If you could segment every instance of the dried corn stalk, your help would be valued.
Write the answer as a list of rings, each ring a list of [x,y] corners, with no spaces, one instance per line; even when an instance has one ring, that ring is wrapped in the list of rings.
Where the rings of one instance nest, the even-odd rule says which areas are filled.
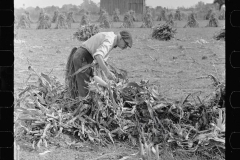
[[[118,8],[116,8],[113,13],[113,21],[115,22],[119,22],[120,20],[120,12]]]
[[[51,19],[49,15],[45,13],[43,13],[41,12],[39,17],[39,21],[37,27],[37,29],[47,29],[51,28]]]
[[[96,21],[101,22],[102,21],[103,15],[107,13],[108,12],[104,9],[100,9],[99,15],[100,13],[99,19]]]
[[[25,11],[26,17],[27,15],[27,21],[28,19],[29,23],[33,23],[30,17],[30,13],[27,11]]]
[[[182,19],[181,15],[180,10],[176,10],[176,12],[174,16],[175,20],[179,20],[178,21],[182,20]]]
[[[89,15],[86,13],[84,13],[82,17],[80,22],[80,26],[84,25],[88,25],[89,23]]]
[[[190,13],[192,14],[189,14],[188,18],[188,22],[187,23],[184,27],[184,28],[189,27],[193,28],[198,27],[199,27],[199,24],[197,20],[196,21],[195,13]]]
[[[17,25],[17,28],[21,28],[25,29],[26,28],[30,28],[31,27],[30,24],[29,19],[28,21],[27,15],[23,13],[20,17],[20,19]]]
[[[87,24],[89,25],[84,25],[79,27],[77,31],[77,32],[74,33],[74,37],[76,38],[80,41],[85,41],[91,37],[92,36],[99,32],[99,26],[95,24]]]
[[[205,17],[206,20],[210,20],[210,18],[213,12],[213,9],[209,9],[207,15]]]
[[[166,21],[167,20],[166,16],[166,12],[165,9],[162,9],[160,14],[157,19],[157,21]]]
[[[151,36],[155,39],[167,41],[173,38],[176,33],[176,29],[173,29],[172,26],[166,23],[167,24],[159,25],[153,28],[153,31]]]
[[[166,22],[167,24],[173,27],[175,26],[175,24],[173,20],[173,16],[171,12],[168,16],[168,20]]]
[[[215,13],[212,13],[209,19],[209,22],[207,26],[205,27],[218,27],[219,25],[218,18],[217,18]]]
[[[16,97],[14,111],[15,124],[14,125],[15,131],[14,133],[15,139],[26,138],[30,139],[33,143],[33,148],[47,147],[49,142],[58,139],[60,135],[67,134],[75,135],[78,140],[84,141],[88,140],[96,144],[106,145],[110,143],[115,143],[116,140],[121,141],[131,141],[133,145],[139,145],[141,155],[145,158],[155,157],[159,158],[161,150],[165,149],[172,150],[176,152],[196,154],[200,152],[206,156],[225,158],[225,103],[220,103],[220,100],[225,100],[224,91],[226,86],[213,78],[217,88],[213,95],[215,98],[215,103],[208,103],[208,100],[201,101],[199,97],[192,94],[188,95],[181,103],[170,102],[162,99],[157,86],[150,85],[148,81],[134,82],[125,83],[121,82],[111,82],[108,87],[102,87],[93,79],[88,83],[90,92],[88,96],[84,99],[70,99],[65,87],[60,84],[55,78],[42,73],[38,75],[30,66],[29,70],[31,74],[29,80],[33,75],[38,81],[28,82],[27,87],[22,90]]]
[[[151,11],[147,11],[145,15],[144,14],[143,23],[140,28],[152,28],[153,26],[153,18],[151,13],[149,12]]]
[[[213,38],[217,40],[225,40],[225,29],[221,29],[218,33],[215,34]]]
[[[59,16],[59,11],[57,10],[53,12],[55,13],[54,14],[52,19],[52,23],[56,23],[57,22],[58,14]]]
[[[225,20],[225,10],[221,10],[219,14],[219,15],[218,19],[221,20]]]
[[[174,18],[172,13],[169,13],[168,16],[168,20],[172,20]]]
[[[127,12],[124,16],[124,21],[120,27],[127,28],[133,28],[134,27],[132,15],[131,16],[130,12]]]
[[[67,23],[68,28],[71,28],[71,24],[76,22],[73,16],[73,12],[68,12],[67,15],[66,23]]]
[[[66,17],[64,14],[59,14],[57,19],[57,23],[56,24],[55,29],[66,29],[67,28]]]
[[[109,16],[107,12],[103,13],[101,18],[100,21],[100,25],[98,25],[102,28],[110,28],[111,26],[109,19]]]
[[[135,14],[135,11],[131,10],[127,12],[131,13],[130,14],[132,21],[135,21],[133,22],[137,21]]]

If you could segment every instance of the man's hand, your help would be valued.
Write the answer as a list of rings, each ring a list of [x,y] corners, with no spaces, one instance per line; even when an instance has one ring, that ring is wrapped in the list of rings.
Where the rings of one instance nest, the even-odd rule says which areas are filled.
[[[106,73],[107,78],[110,80],[114,80],[115,82],[116,78],[115,75],[110,71],[108,70]]]
[[[97,61],[99,65],[106,75],[109,80],[116,80],[116,79],[115,75],[111,72],[105,64],[102,56],[101,55],[97,55],[96,57],[95,55],[95,58]]]

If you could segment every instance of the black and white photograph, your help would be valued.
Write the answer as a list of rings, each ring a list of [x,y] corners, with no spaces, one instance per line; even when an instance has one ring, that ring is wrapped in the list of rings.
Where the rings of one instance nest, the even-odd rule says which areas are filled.
[[[33,0],[14,0],[14,160],[21,160],[225,160],[225,121],[226,117],[225,96],[226,71],[225,66],[225,0]],[[1,80],[1,84],[9,83]]]

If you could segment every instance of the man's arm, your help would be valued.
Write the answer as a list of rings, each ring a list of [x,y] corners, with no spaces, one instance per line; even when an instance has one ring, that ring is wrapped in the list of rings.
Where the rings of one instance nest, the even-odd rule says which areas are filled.
[[[107,66],[106,66],[104,61],[102,55],[96,55],[95,58],[97,61],[102,70],[104,71],[106,75],[109,79],[114,80],[115,78],[114,74],[109,70]]]

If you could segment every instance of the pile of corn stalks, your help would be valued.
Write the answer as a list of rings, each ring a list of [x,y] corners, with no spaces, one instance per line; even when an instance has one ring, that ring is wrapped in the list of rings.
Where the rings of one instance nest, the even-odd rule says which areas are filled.
[[[168,20],[166,22],[167,24],[173,27],[177,26],[176,25],[173,20],[173,14],[171,12],[168,16]]]
[[[210,16],[209,23],[206,27],[218,27],[219,25],[218,19],[216,15],[216,13],[212,13]]]
[[[56,24],[55,29],[67,29],[68,27],[66,22],[66,18],[65,14],[62,13],[61,12],[58,16]]]
[[[166,23],[167,24],[173,27],[176,27],[176,23],[172,20],[174,19],[169,19],[171,20],[167,20]]]
[[[28,19],[27,15],[23,13],[20,18],[19,22],[17,24],[17,28],[22,28],[23,29],[30,28],[30,21]]]
[[[166,16],[166,12],[165,9],[162,9],[160,14],[158,16],[157,21],[166,21],[167,20]]]
[[[225,40],[225,29],[226,28],[222,29],[217,33],[215,34],[213,38],[216,40]]]
[[[175,20],[180,20],[178,21],[182,20],[182,19],[181,15],[180,10],[176,10],[175,14],[174,15]]]
[[[84,13],[82,17],[80,22],[80,26],[84,25],[88,25],[89,23],[89,15],[86,13]]]
[[[213,12],[213,9],[209,9],[207,14],[205,18],[207,20],[209,20]]]
[[[92,36],[99,32],[100,30],[99,26],[95,24],[88,24],[86,25],[80,26],[77,31],[77,32],[74,33],[74,38],[76,38],[80,41],[85,41],[91,37]]]
[[[89,88],[90,92],[86,98],[82,99],[70,99],[64,86],[59,83],[56,78],[42,73],[39,75],[29,66],[30,78],[33,82],[28,82],[26,87],[15,97],[14,119],[15,139],[27,139],[32,142],[32,148],[48,147],[49,142],[63,134],[73,135],[78,141],[90,141],[96,144],[106,145],[113,144],[117,141],[129,141],[134,145],[138,144],[140,149],[140,155],[149,157],[153,155],[159,158],[160,151],[167,147],[175,152],[192,153],[196,154],[200,153],[205,156],[217,156],[224,157],[225,153],[225,91],[225,85],[219,82],[212,76],[216,90],[207,98],[203,100],[193,94],[189,94],[183,101],[176,103],[165,100],[161,95],[157,86],[150,85],[148,81],[135,82],[125,83],[125,81],[113,82],[103,82],[97,78],[93,78],[89,84]]]
[[[134,22],[138,20],[137,19],[135,15],[135,11],[134,10],[130,10],[128,11],[131,16],[131,17]]]
[[[221,20],[225,20],[225,12],[226,11],[222,10],[221,11],[219,14],[218,19]]]
[[[174,18],[173,15],[173,13],[169,13],[168,16],[168,20],[170,20]]]
[[[119,9],[116,8],[113,13],[113,21],[115,22],[119,22],[120,20],[120,13]]]
[[[41,12],[39,18],[38,22],[37,29],[47,29],[51,28],[51,20],[49,15],[45,13]]]
[[[101,22],[102,21],[103,15],[107,13],[108,12],[104,9],[100,9],[99,15],[100,13],[99,19],[96,21]]]
[[[52,23],[56,23],[57,21],[58,16],[59,12],[57,9],[55,12],[54,10],[54,14],[52,19]]]
[[[191,28],[195,28],[199,27],[199,23],[196,19],[195,13],[190,13],[188,17],[188,21],[187,24],[182,28],[190,27]]]
[[[27,11],[25,11],[26,16],[27,14],[27,18],[29,22],[29,23],[33,23],[30,17],[30,13]]]
[[[152,28],[153,26],[153,17],[150,11],[147,11],[145,15],[144,14],[143,23],[140,27],[141,28]]]
[[[67,13],[67,17],[66,21],[68,28],[71,28],[71,24],[76,22],[76,21],[73,16],[73,12],[72,11]]]
[[[161,40],[167,41],[174,37],[174,36],[176,33],[176,29],[173,29],[172,26],[166,23],[166,24],[159,25],[153,28],[153,31],[151,36],[156,39]]]
[[[109,19],[109,16],[107,12],[104,12],[102,15],[101,19],[100,20],[100,25],[98,25],[102,28],[110,28],[111,27]]]
[[[133,18],[131,14],[129,13],[131,12],[127,12],[124,16],[123,22],[121,26],[119,27],[122,28],[133,28],[134,27]]]

